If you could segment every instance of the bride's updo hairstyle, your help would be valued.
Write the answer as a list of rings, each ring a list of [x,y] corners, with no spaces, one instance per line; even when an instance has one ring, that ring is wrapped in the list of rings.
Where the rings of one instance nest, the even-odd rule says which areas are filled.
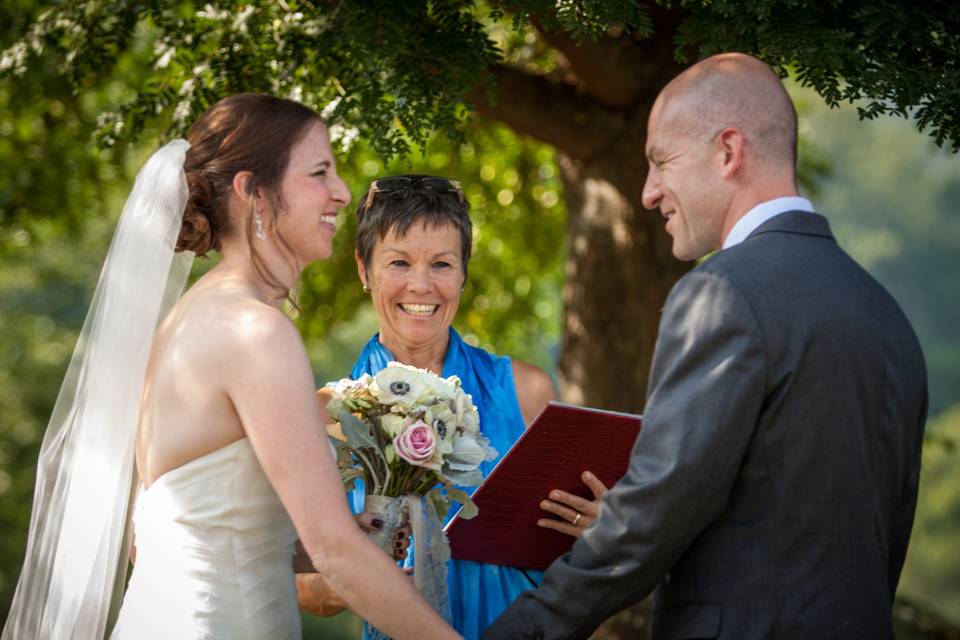
[[[283,288],[266,267],[254,243],[254,207],[252,199],[250,213],[241,220],[230,220],[228,205],[235,175],[244,170],[253,174],[247,185],[248,194],[252,195],[259,187],[273,207],[274,216],[264,217],[264,224],[269,223],[269,237],[276,239],[289,256],[293,253],[276,228],[276,216],[284,209],[279,187],[289,162],[290,150],[301,138],[312,123],[322,121],[318,113],[300,103],[264,94],[244,93],[222,99],[209,108],[191,127],[188,137],[190,145],[184,165],[189,191],[189,197],[176,247],[177,251],[194,251],[199,257],[221,249],[221,240],[237,232],[236,224],[244,224],[255,268],[266,282]]]

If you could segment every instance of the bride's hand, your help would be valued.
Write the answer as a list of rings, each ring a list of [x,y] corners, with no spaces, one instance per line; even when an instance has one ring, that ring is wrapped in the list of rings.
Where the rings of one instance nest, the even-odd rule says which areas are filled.
[[[558,531],[579,538],[585,528],[598,517],[600,500],[608,489],[596,476],[589,471],[585,471],[581,477],[583,481],[591,491],[594,497],[593,502],[561,490],[552,490],[548,498],[540,503],[541,508],[559,517],[559,519],[551,518],[545,518],[538,520],[538,526]]]

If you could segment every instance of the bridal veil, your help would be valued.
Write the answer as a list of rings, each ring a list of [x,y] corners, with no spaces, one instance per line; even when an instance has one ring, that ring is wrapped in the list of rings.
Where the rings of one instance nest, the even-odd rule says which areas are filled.
[[[134,444],[147,362],[156,326],[182,292],[194,257],[190,252],[174,253],[189,192],[182,167],[189,143],[175,139],[153,154],[138,174],[115,231],[92,302],[64,379],[41,447],[26,556],[2,640],[49,638],[104,638],[109,617],[118,610],[126,574],[128,513],[135,483]]]

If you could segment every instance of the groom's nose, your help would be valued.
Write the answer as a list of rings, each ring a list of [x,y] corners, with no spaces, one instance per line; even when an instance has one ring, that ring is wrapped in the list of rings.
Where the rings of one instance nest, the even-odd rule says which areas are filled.
[[[642,194],[642,202],[644,207],[651,210],[657,208],[662,200],[663,194],[661,189],[659,172],[655,167],[651,166],[648,171]]]

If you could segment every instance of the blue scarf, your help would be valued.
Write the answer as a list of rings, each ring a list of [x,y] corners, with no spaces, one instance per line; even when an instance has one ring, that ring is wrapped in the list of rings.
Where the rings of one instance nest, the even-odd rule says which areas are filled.
[[[498,453],[497,459],[481,463],[480,469],[485,477],[523,432],[525,427],[516,393],[510,358],[491,354],[482,349],[466,344],[454,329],[450,327],[449,342],[443,365],[442,376],[458,375],[465,391],[470,394],[479,414],[481,431]],[[520,593],[533,587],[531,579],[539,585],[543,572],[523,571],[515,568],[452,559],[448,566],[449,595],[454,627],[469,640],[479,639],[483,632]],[[367,343],[352,369],[352,376],[355,380],[365,373],[374,375],[396,359],[379,340],[379,334],[375,334]],[[363,491],[355,491],[352,496],[355,511],[362,510]],[[457,510],[452,508],[447,517],[448,522]],[[463,487],[471,494],[477,487]]]

